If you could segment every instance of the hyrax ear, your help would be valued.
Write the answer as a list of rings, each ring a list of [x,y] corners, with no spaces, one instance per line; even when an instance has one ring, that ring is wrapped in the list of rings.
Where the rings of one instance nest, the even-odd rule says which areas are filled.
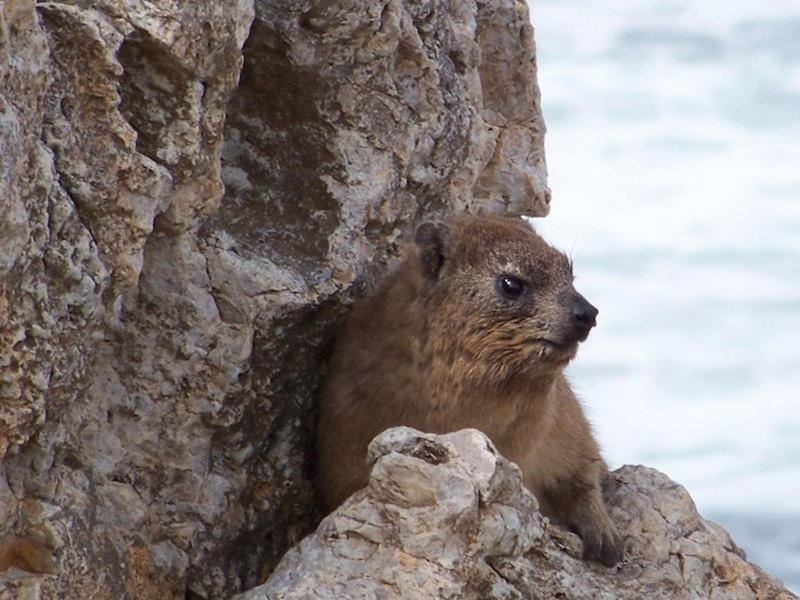
[[[438,278],[439,273],[447,258],[447,247],[449,235],[449,229],[446,225],[439,223],[426,222],[418,227],[415,234],[415,241],[418,247],[423,270],[430,279],[434,279]]]

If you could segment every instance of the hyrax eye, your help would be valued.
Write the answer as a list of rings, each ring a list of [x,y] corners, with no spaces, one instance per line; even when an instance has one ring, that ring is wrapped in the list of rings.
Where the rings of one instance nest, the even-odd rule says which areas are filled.
[[[520,298],[526,292],[526,283],[522,280],[514,276],[508,275],[500,275],[497,280],[497,286],[502,296],[512,300]]]

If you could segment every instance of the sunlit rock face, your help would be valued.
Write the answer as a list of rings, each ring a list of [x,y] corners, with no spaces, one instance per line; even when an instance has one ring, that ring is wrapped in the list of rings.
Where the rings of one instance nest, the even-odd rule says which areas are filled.
[[[196,1],[84,0],[64,3],[9,0],[0,6],[0,534],[0,555],[11,567],[0,576],[0,590],[43,597],[224,597],[255,585],[318,519],[309,454],[315,393],[325,349],[351,299],[389,266],[402,239],[417,223],[452,212],[508,210],[543,216],[549,207],[532,29],[525,2],[507,0],[482,2]]]

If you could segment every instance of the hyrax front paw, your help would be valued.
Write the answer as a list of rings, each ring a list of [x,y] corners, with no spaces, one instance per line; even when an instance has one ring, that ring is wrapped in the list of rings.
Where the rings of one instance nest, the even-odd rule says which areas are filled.
[[[616,528],[609,518],[605,518],[601,522],[579,527],[579,533],[584,543],[584,559],[596,561],[608,567],[614,566],[623,559],[623,540]]]

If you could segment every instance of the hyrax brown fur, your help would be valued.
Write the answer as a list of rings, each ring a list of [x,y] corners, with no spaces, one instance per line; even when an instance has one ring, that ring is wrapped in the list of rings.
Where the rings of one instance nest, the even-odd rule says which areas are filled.
[[[463,216],[442,224],[423,224],[417,231],[415,248],[374,294],[356,304],[337,343],[322,398],[318,426],[319,481],[326,506],[332,510],[366,482],[368,474],[365,458],[368,442],[387,427],[404,425],[439,433],[474,427],[486,433],[505,457],[519,464],[526,486],[537,496],[544,512],[576,531],[583,539],[586,557],[610,566],[622,560],[622,541],[607,512],[601,494],[601,481],[608,472],[581,407],[562,371],[596,322],[597,310],[574,290],[571,264],[567,257],[547,244],[520,218]]]

